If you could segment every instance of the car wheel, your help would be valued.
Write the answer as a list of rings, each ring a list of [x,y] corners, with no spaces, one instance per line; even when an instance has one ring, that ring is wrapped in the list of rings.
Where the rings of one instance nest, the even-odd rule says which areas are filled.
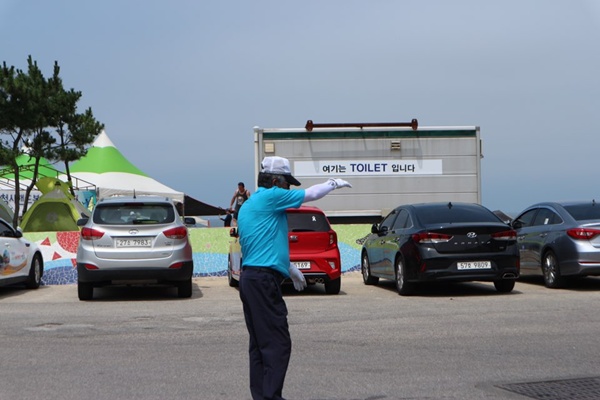
[[[43,272],[43,265],[40,256],[36,254],[33,258],[30,269],[28,278],[25,284],[28,289],[38,289],[41,283],[41,279]]]
[[[406,271],[404,263],[401,258],[402,257],[397,257],[396,262],[395,272],[396,278],[395,283],[396,281],[396,287],[399,294],[400,295],[404,296],[412,294],[414,291],[414,285],[406,281]]]
[[[79,300],[91,300],[93,297],[93,283],[81,282],[78,281],[78,294]]]
[[[563,278],[560,275],[560,270],[559,266],[558,261],[555,255],[552,251],[547,251],[544,255],[542,262],[542,269],[545,286],[549,288],[559,288],[563,286],[564,282]]]
[[[514,288],[515,284],[515,280],[497,280],[499,281],[494,281],[494,285],[497,291],[501,293],[507,293],[511,292]]]
[[[189,279],[181,282],[180,281],[177,285],[178,293],[178,297],[181,298],[190,298],[192,295],[192,278]]]
[[[227,269],[228,275],[228,283],[230,287],[237,287],[239,286],[239,282],[233,278],[232,273],[232,269],[231,260],[229,256],[228,258],[228,271]]]
[[[363,278],[363,280],[364,284],[369,285],[375,285],[379,282],[379,278],[371,275],[370,266],[370,264],[366,252],[364,252],[362,258],[361,267],[361,271]]]
[[[334,295],[339,294],[341,286],[341,277],[338,278],[325,283],[325,290],[326,294],[330,295]]]

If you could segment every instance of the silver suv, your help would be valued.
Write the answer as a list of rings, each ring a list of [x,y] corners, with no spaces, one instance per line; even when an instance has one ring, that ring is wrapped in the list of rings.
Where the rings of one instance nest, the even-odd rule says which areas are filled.
[[[95,286],[126,284],[168,284],[177,286],[179,298],[189,298],[192,294],[193,257],[187,229],[180,217],[172,201],[168,198],[151,196],[105,198],[98,202],[89,219],[82,219],[78,223],[82,228],[76,257],[78,277],[78,295],[80,300],[89,300],[93,298],[93,290]]]

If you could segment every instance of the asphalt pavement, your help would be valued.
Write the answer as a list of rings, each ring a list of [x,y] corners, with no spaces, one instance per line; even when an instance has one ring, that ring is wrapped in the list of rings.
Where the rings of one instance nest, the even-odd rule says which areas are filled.
[[[565,290],[547,290],[539,280],[519,282],[511,294],[498,294],[491,283],[471,283],[422,287],[417,296],[399,297],[391,282],[365,287],[358,272],[343,275],[341,294],[328,296],[320,284],[297,294],[292,287],[284,288],[294,349],[284,389],[286,399],[332,400],[451,399],[531,399],[506,389],[518,384],[564,382],[579,378],[594,380],[599,377],[600,279],[590,277]],[[52,285],[31,291],[0,287],[0,399],[114,400],[119,399],[250,399],[247,374],[247,336],[238,289],[228,287],[226,278],[195,278],[192,299],[178,299],[175,289],[158,287],[119,287],[96,290],[94,301],[79,302],[75,285]]]

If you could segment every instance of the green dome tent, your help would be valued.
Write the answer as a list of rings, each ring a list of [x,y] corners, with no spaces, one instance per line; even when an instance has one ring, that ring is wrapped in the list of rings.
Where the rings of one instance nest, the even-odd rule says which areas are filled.
[[[1,218],[10,224],[12,224],[13,216],[14,218],[14,213],[11,207],[10,206],[4,199],[0,198],[0,218]]]
[[[40,190],[44,193],[27,211],[23,216],[21,227],[24,232],[78,231],[79,228],[76,223],[79,218],[90,215],[90,211],[74,198],[69,192],[67,184],[57,179],[47,178],[41,178],[36,184]]]

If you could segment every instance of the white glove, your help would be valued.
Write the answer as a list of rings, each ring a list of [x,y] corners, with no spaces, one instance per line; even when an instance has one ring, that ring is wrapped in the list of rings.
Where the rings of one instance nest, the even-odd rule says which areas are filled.
[[[303,274],[299,271],[295,264],[290,262],[289,271],[290,279],[291,277],[295,290],[300,291],[305,290],[303,289],[307,287],[307,284]]]
[[[352,188],[352,185],[348,182],[342,179],[336,178],[331,178],[326,182],[330,185],[334,187],[334,189],[343,188],[345,187]]]

